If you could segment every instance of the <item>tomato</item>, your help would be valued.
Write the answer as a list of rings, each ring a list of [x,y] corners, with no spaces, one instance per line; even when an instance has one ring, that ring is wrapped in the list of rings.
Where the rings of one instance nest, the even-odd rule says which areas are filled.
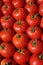
[[[16,32],[21,33],[26,32],[26,30],[28,26],[27,22],[23,20],[18,20],[18,21],[14,23],[13,28]]]
[[[41,19],[40,27],[43,28],[43,16]]]
[[[12,5],[7,3],[8,4],[4,4],[1,8],[2,13],[5,15],[12,14],[13,9]]]
[[[12,3],[15,8],[19,8],[24,7],[25,3],[25,0],[13,0]]]
[[[43,15],[43,2],[42,4],[40,4],[39,9],[39,13],[42,17]]]
[[[11,43],[3,42],[0,44],[0,52],[3,57],[12,57],[15,51],[15,48]]]
[[[5,4],[10,3],[13,1],[11,0],[3,0],[3,1]]]
[[[2,17],[1,20],[1,24],[3,28],[12,28],[13,24],[14,24],[14,20],[12,16],[8,15],[6,15]]]
[[[33,55],[30,59],[30,65],[43,65],[43,54],[38,54],[40,55]]]
[[[28,44],[28,49],[32,52],[30,53],[36,54],[40,54],[38,53],[42,52],[43,44],[40,40],[31,40]]]
[[[2,58],[1,54],[0,57],[0,63],[2,59]]]
[[[38,6],[32,2],[30,2],[26,4],[25,7],[25,9],[29,12],[27,13],[34,14],[38,12]]]
[[[41,40],[43,41],[43,34],[42,32]]]
[[[25,19],[27,14],[25,9],[23,8],[18,8],[14,10],[12,16],[13,14],[13,17],[17,20],[21,20]]]
[[[3,1],[1,0],[0,1],[0,10],[2,6],[3,5]]]
[[[22,49],[17,51],[14,53],[14,60],[19,64],[27,63],[30,59],[30,52],[26,49]]]
[[[1,65],[16,65],[15,61],[10,58],[6,58],[1,61]]]
[[[0,19],[2,16],[2,12],[0,10]]]
[[[36,0],[26,0],[26,3],[32,2],[36,2]]]
[[[18,48],[25,48],[27,45],[28,44],[28,40],[26,34],[22,33],[16,33],[14,36],[12,41],[15,47]]]
[[[8,29],[4,28],[1,32],[0,36],[1,34],[1,38],[4,42],[8,42],[12,41],[12,38],[14,34],[14,31],[12,29]]]
[[[26,32],[31,39],[39,39],[40,38],[42,33],[40,28],[36,26],[34,27],[28,27],[27,31]]]
[[[35,26],[40,24],[40,16],[39,18],[38,14],[32,15],[34,14],[28,14],[26,19],[27,23],[31,26]]]
[[[37,0],[37,4],[41,5],[39,4],[43,3],[43,0]]]

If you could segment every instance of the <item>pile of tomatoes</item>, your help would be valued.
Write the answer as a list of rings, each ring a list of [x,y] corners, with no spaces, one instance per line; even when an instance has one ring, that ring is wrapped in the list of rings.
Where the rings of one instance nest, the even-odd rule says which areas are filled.
[[[43,65],[43,0],[0,0],[0,65]]]

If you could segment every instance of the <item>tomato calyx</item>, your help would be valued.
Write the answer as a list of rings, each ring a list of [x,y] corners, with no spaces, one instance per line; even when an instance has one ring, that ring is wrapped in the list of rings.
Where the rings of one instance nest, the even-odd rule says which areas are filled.
[[[31,6],[35,3],[32,2],[30,2],[30,6]]]
[[[0,44],[0,49],[4,49],[5,47],[6,46],[2,44],[1,46]]]
[[[17,23],[18,25],[22,25],[21,21],[18,21]]]
[[[16,38],[20,38],[22,36],[18,34],[16,37]]]
[[[32,26],[31,32],[35,32],[35,28],[33,27]]]
[[[12,65],[11,62],[8,62],[4,65]]]
[[[20,49],[19,48],[18,52],[24,55],[26,54]]]
[[[33,47],[37,46],[36,42],[38,41],[35,40],[33,41],[32,42],[32,46],[35,46]]]
[[[18,8],[16,8],[15,10],[17,13],[18,9]]]
[[[6,27],[5,29],[4,27],[4,31],[7,31]]]
[[[4,9],[7,9],[9,7],[6,5],[4,5]]]
[[[43,54],[40,54],[39,57],[39,59],[43,60]]]
[[[5,19],[5,20],[9,20],[10,18],[10,16],[6,16]]]

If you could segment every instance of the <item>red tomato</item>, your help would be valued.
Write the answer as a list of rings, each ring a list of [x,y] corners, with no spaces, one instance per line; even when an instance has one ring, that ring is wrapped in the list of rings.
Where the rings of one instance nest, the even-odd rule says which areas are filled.
[[[14,10],[12,16],[13,14],[13,17],[17,20],[21,20],[25,19],[27,14],[25,9],[23,8],[19,8]]]
[[[27,23],[31,26],[35,26],[40,24],[40,18],[37,14],[33,15],[34,14],[28,14],[26,19]]]
[[[2,12],[0,10],[0,19],[2,16]]]
[[[15,8],[19,8],[24,7],[25,3],[25,0],[13,0],[12,3]]]
[[[14,31],[12,29],[8,29],[4,28],[1,32],[0,36],[1,34],[1,38],[4,42],[8,42],[12,41],[12,38],[14,34]]]
[[[43,28],[43,16],[41,19],[40,27]]]
[[[0,63],[2,59],[2,58],[1,54],[0,57]]]
[[[43,35],[42,33],[41,39],[43,42]]]
[[[36,2],[36,0],[26,0],[26,3],[32,2]]]
[[[3,0],[3,1],[5,4],[10,3],[13,1],[11,0]]]
[[[0,1],[0,10],[2,6],[3,5],[3,1],[1,0]]]
[[[2,17],[1,20],[1,24],[3,28],[12,28],[14,23],[14,21],[13,17],[9,15],[6,15]]]
[[[42,17],[43,15],[43,2],[42,4],[40,4],[39,9],[39,13]]]
[[[12,57],[15,51],[15,49],[13,45],[10,43],[4,42],[0,44],[0,52],[3,57]]]
[[[32,52],[30,53],[36,54],[40,54],[38,53],[42,52],[43,44],[40,40],[31,40],[28,44],[28,49]]]
[[[30,2],[26,4],[25,7],[28,12],[28,13],[33,14],[37,13],[38,11],[38,6],[32,2]]]
[[[11,4],[4,4],[1,9],[2,13],[5,15],[12,14],[13,8]]]
[[[39,4],[43,3],[43,0],[37,0],[37,4],[41,5]]]
[[[13,28],[16,32],[21,33],[26,32],[26,30],[28,26],[27,22],[23,20],[18,20],[18,21],[14,23]]]
[[[26,49],[22,49],[17,51],[14,53],[14,60],[19,64],[27,63],[30,59],[30,52]]]
[[[30,65],[43,65],[43,55],[41,54],[39,55],[33,55],[30,59]]]
[[[28,40],[26,34],[20,33],[16,33],[14,36],[12,41],[15,47],[18,48],[25,48],[27,45],[28,44]]]
[[[9,58],[6,58],[1,61],[1,65],[16,65],[15,61]]]
[[[33,39],[39,39],[40,38],[42,33],[40,28],[36,26],[37,27],[30,27],[27,29],[27,33],[30,38]]]

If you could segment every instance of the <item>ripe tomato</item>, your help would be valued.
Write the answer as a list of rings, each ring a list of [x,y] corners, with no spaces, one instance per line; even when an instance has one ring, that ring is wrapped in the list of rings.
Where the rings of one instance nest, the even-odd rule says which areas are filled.
[[[42,4],[40,4],[39,9],[39,13],[42,17],[43,15],[43,2]]]
[[[40,38],[42,33],[40,28],[36,26],[34,27],[30,27],[27,29],[27,33],[30,38],[33,39],[39,39]]]
[[[5,15],[12,14],[13,9],[12,5],[7,3],[8,4],[4,4],[1,8],[2,13]]]
[[[43,65],[43,55],[41,54],[39,55],[33,55],[30,59],[30,65]]]
[[[3,0],[3,1],[5,4],[10,3],[13,1],[11,0]]]
[[[0,57],[0,63],[2,59],[2,58],[1,54]]]
[[[30,59],[30,52],[26,49],[22,49],[17,51],[14,53],[14,59],[18,64],[22,64],[27,63]]]
[[[31,26],[35,26],[40,24],[40,18],[37,14],[33,15],[34,14],[28,14],[26,19],[27,23]]]
[[[26,0],[26,3],[32,2],[36,2],[36,0]]]
[[[28,44],[28,49],[32,52],[30,53],[36,54],[40,54],[38,53],[42,52],[43,44],[40,40],[31,40]]]
[[[14,24],[14,20],[12,16],[8,15],[6,15],[2,17],[1,20],[1,24],[3,28],[12,28],[13,24]]]
[[[43,16],[41,19],[40,27],[43,28]]]
[[[16,65],[15,61],[9,58],[6,58],[1,61],[1,65]]]
[[[25,0],[13,0],[12,3],[15,8],[19,8],[24,7],[25,3]]]
[[[37,0],[37,4],[41,5],[39,4],[43,3],[43,0]]]
[[[2,6],[3,5],[3,1],[1,0],[0,1],[0,10]]]
[[[1,35],[1,39],[5,42],[10,42],[11,41],[14,34],[14,31],[12,29],[8,29],[4,28],[1,32],[0,37]]]
[[[25,48],[27,45],[28,44],[28,40],[26,34],[20,33],[16,33],[14,36],[12,41],[15,47],[18,48]]]
[[[30,2],[26,4],[25,7],[28,12],[28,13],[33,14],[37,13],[38,11],[38,6],[32,2]]]
[[[4,42],[0,44],[0,54],[4,57],[12,57],[15,51],[15,49],[13,45],[10,43]]]
[[[14,10],[12,16],[13,14],[13,17],[17,20],[21,20],[25,19],[27,14],[25,9],[23,8],[18,8]]]
[[[43,34],[42,32],[41,40],[43,41]]]
[[[21,33],[26,32],[26,30],[28,26],[27,22],[23,20],[18,20],[18,21],[14,23],[13,28],[17,33]]]

